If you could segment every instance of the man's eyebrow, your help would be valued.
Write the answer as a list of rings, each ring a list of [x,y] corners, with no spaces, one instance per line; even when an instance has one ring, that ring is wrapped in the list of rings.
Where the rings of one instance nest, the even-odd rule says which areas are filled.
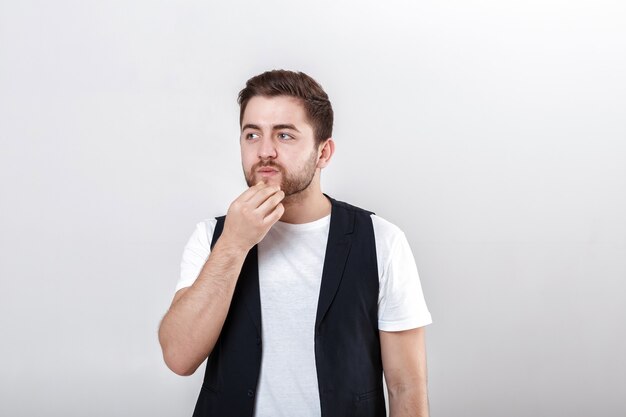
[[[292,124],[278,124],[273,126],[273,130],[288,129],[293,130],[299,133],[301,132]],[[244,124],[246,125],[242,126],[242,131],[246,129],[252,129],[261,130],[261,129],[258,125],[252,124]]]
[[[293,130],[299,133],[301,132],[292,124],[279,124],[273,126],[273,130],[288,129]]]

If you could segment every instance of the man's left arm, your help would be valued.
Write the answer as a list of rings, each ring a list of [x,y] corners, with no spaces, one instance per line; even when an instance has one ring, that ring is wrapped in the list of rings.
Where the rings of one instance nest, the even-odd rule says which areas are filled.
[[[423,326],[413,329],[393,332],[379,331],[384,374],[389,396],[389,417],[429,417],[425,339],[425,330]]]

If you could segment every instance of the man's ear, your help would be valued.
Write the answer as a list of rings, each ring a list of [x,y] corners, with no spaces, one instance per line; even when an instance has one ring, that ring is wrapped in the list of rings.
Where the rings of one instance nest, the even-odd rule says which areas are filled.
[[[327,166],[334,153],[335,147],[334,142],[332,138],[328,138],[318,146],[318,161],[316,167],[321,169]]]

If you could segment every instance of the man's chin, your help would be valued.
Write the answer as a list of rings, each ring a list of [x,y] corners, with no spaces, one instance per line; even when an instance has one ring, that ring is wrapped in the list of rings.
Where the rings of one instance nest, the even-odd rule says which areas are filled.
[[[271,176],[255,175],[255,184],[261,181],[268,185],[280,185],[281,183],[281,179],[279,174],[278,174]]]

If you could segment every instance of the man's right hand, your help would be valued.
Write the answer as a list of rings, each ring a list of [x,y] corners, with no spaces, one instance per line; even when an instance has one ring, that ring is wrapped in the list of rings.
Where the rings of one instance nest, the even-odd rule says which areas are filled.
[[[248,189],[232,202],[227,212],[224,228],[221,238],[241,249],[247,251],[262,240],[269,230],[282,216],[284,212],[284,207],[281,203],[285,195],[278,185],[270,185],[260,182]]]

